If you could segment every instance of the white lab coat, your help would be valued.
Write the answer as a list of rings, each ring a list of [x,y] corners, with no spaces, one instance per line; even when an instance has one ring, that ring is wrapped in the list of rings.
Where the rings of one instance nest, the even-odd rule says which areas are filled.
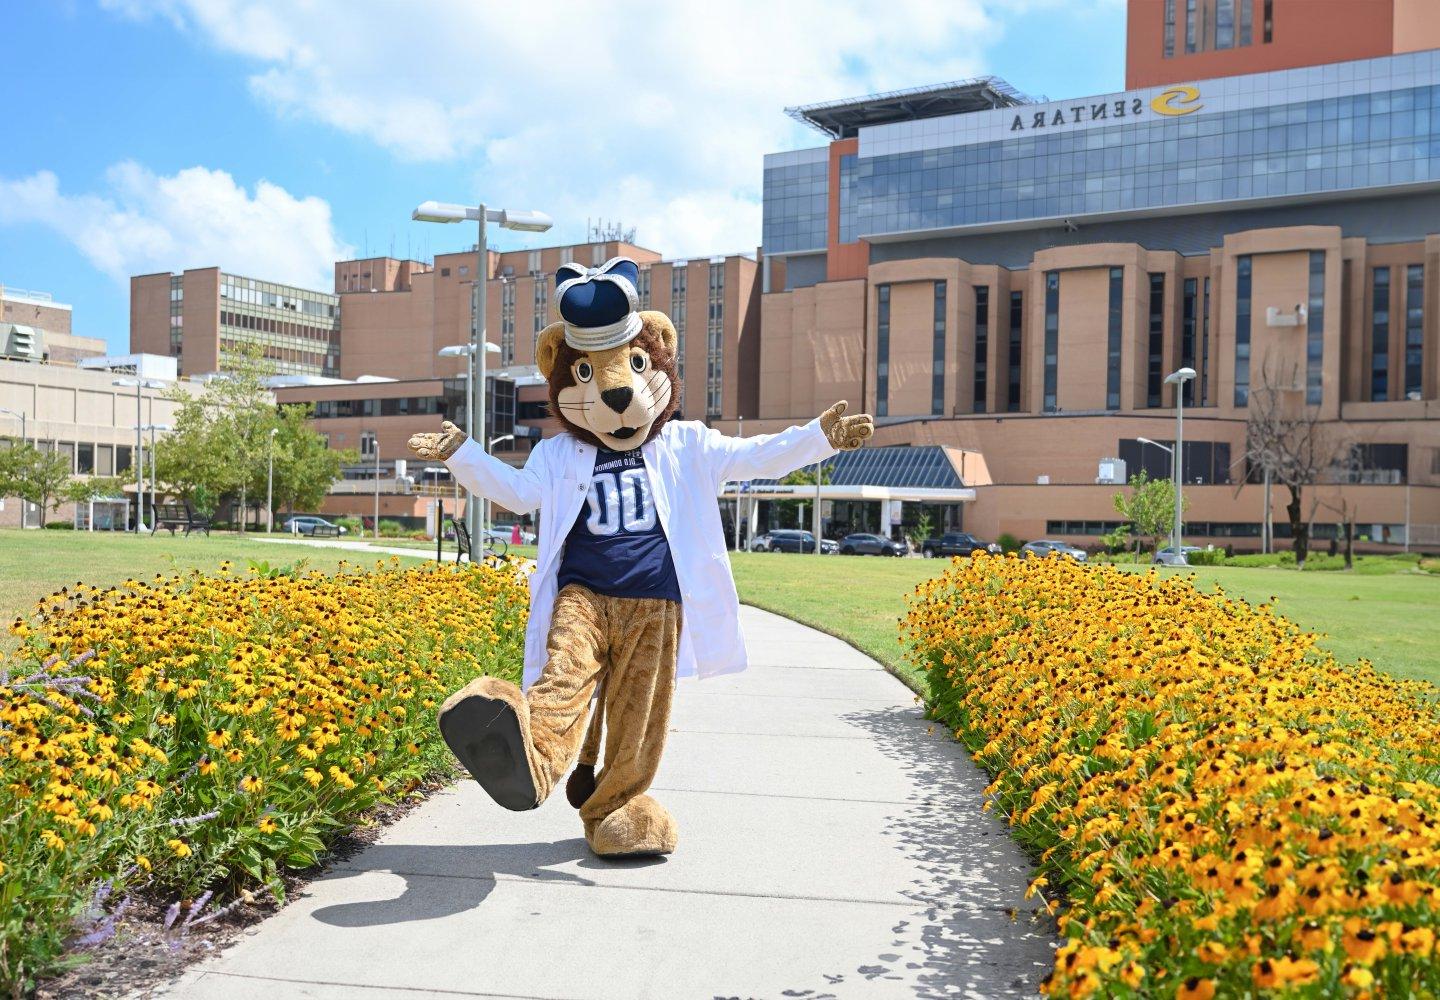
[[[707,676],[743,670],[747,660],[739,622],[738,601],[725,544],[717,497],[722,482],[779,477],[832,456],[835,452],[816,420],[775,434],[733,439],[696,421],[670,421],[641,451],[654,496],[655,507],[670,548],[684,605],[676,674]],[[538,677],[547,659],[546,648],[564,543],[585,501],[598,449],[566,432],[537,443],[523,468],[517,469],[485,453],[472,438],[445,462],[459,483],[519,514],[541,509],[537,568],[530,578],[531,605],[525,643],[524,685],[527,689]]]

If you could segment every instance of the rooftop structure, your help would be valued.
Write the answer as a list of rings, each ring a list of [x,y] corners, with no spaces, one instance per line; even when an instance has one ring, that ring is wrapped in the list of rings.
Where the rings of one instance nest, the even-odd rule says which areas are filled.
[[[998,76],[986,76],[978,78],[785,108],[786,115],[835,139],[855,137],[863,127],[1005,108],[1034,103],[1034,99],[1019,92]]]

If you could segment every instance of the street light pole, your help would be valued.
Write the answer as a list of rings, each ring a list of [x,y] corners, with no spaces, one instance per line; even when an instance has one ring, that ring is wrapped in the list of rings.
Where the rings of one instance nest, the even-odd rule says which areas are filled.
[[[273,428],[269,431],[267,473],[267,534],[273,533],[273,463],[274,441],[279,429]]]
[[[18,418],[21,426],[21,433],[20,442],[22,446],[28,443],[27,436],[27,417],[25,412],[6,408],[0,408],[0,413],[5,413]],[[20,502],[20,527],[23,531],[27,526],[27,510],[25,498],[21,497]]]
[[[144,522],[144,454],[142,430],[142,389],[147,388],[161,388],[165,383],[138,378],[112,379],[112,385],[122,387],[134,387],[136,391],[136,425],[135,463],[137,503],[137,518],[134,532],[140,535]]]
[[[1172,533],[1172,557],[1174,565],[1187,565],[1181,544],[1182,526],[1183,452],[1183,400],[1185,384],[1197,375],[1193,368],[1183,367],[1165,378],[1165,382],[1174,385],[1176,404],[1176,436],[1172,462],[1175,498]]]
[[[380,535],[379,523],[380,519],[380,454],[378,438],[378,433],[372,432],[375,457],[374,502],[374,513],[373,534],[374,538],[379,539]]]
[[[477,222],[477,264],[472,299],[473,317],[470,344],[471,358],[468,409],[468,433],[488,454],[484,402],[486,363],[485,315],[488,273],[487,222],[492,221],[507,229],[526,232],[543,232],[552,228],[552,220],[542,212],[488,209],[483,203],[475,207],[426,201],[412,212],[412,220],[439,223]],[[470,541],[471,562],[477,562],[480,550],[479,533],[484,522],[482,514],[487,500],[472,496],[466,507],[466,520]]]

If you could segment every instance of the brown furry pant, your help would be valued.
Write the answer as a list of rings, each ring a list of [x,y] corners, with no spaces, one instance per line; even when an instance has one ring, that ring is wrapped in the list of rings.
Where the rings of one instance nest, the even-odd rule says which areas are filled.
[[[656,773],[665,742],[674,687],[682,606],[671,600],[601,596],[580,585],[569,584],[557,596],[547,642],[548,662],[527,695],[538,794],[542,802],[568,770],[586,735],[587,710],[598,683],[602,686],[597,712],[603,712],[606,732],[603,760],[594,791],[581,809],[582,820],[600,820],[647,790]]]

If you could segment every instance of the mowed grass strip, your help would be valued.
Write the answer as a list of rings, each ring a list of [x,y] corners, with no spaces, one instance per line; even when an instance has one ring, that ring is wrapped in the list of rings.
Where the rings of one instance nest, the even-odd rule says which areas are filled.
[[[1276,611],[1306,629],[1324,635],[1321,644],[1346,663],[1363,658],[1397,677],[1440,683],[1440,576],[1415,572],[1375,575],[1338,572],[1305,572],[1276,568],[1195,567],[1181,570],[1161,570],[1166,574],[1194,575],[1197,586],[1208,591],[1221,585],[1228,594],[1256,604],[1276,599]],[[807,556],[785,553],[731,553],[732,565],[741,600],[840,637],[880,661],[914,688],[919,677],[904,660],[904,650],[898,640],[898,623],[906,610],[906,598],[920,582],[941,574],[948,560],[890,559],[877,557]],[[1124,567],[1143,572],[1147,567]]]

